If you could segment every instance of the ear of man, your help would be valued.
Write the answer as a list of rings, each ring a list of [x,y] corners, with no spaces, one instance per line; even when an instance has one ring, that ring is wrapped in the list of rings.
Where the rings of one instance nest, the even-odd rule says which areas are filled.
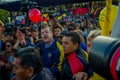
[[[32,66],[27,69],[28,75],[30,77],[32,77],[34,74],[34,68]]]

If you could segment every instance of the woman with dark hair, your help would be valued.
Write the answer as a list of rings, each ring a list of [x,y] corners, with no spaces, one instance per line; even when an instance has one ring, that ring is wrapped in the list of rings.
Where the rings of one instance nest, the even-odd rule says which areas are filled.
[[[0,62],[1,74],[2,72],[1,76],[2,80],[11,80],[9,79],[13,77],[12,68],[12,64],[14,56],[14,51],[13,46],[15,41],[13,40],[8,40],[6,41],[5,42],[5,50],[1,52],[0,53],[1,58]]]

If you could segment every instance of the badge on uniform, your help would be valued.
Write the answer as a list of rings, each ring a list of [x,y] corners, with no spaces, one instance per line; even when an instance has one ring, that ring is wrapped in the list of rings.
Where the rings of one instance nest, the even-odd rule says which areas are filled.
[[[53,55],[51,53],[48,53],[48,58],[49,58]]]

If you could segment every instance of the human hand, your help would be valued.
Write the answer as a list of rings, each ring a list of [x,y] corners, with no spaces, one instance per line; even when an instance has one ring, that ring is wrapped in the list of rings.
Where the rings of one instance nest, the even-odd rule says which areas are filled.
[[[73,79],[78,80],[87,80],[88,78],[88,74],[85,72],[78,72],[78,73],[73,75]]]
[[[21,45],[25,45],[26,44],[25,39],[21,31],[17,30],[16,37],[17,35],[18,40]]]
[[[4,62],[0,60],[0,67],[4,66],[6,64]]]

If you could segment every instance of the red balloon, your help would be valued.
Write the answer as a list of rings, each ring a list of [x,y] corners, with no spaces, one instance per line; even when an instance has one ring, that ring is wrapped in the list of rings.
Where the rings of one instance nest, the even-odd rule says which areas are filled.
[[[34,8],[30,10],[29,13],[29,17],[32,22],[36,22],[35,23],[40,21],[42,17],[42,15],[40,11],[38,9]]]

